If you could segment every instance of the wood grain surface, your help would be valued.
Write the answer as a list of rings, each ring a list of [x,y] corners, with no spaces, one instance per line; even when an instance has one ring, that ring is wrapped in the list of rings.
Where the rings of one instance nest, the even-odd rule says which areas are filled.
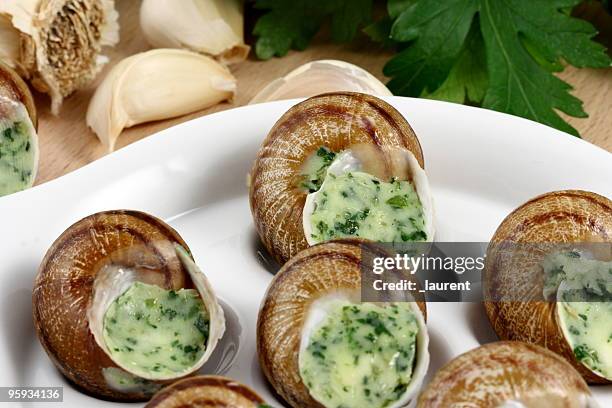
[[[64,102],[59,116],[52,116],[49,110],[49,99],[44,95],[35,95],[39,111],[40,165],[36,183],[40,184],[72,171],[103,156],[106,152],[94,134],[85,124],[85,116],[89,100],[97,84],[114,64],[123,58],[149,48],[140,31],[138,23],[139,0],[117,0],[117,8],[120,14],[121,36],[120,44],[107,52],[112,60],[88,89],[77,92]],[[341,59],[361,66],[385,82],[381,69],[392,53],[368,42],[341,45],[316,42],[304,52],[291,52],[288,56],[267,61],[257,61],[252,54],[248,60],[232,67],[232,71],[238,80],[238,94],[232,103],[226,103],[179,118],[141,125],[125,130],[117,141],[117,149],[171,126],[209,113],[244,105],[262,88],[270,81],[309,61],[320,59]],[[584,101],[585,109],[589,114],[589,119],[568,118],[569,123],[578,129],[584,139],[607,150],[612,150],[612,69],[598,70],[568,68],[559,76],[575,87],[574,95]]]

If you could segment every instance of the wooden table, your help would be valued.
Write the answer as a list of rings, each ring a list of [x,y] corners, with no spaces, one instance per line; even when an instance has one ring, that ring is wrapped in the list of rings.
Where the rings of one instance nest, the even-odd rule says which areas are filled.
[[[238,80],[238,94],[232,104],[226,103],[179,118],[141,125],[124,131],[117,141],[117,149],[168,127],[206,114],[246,104],[257,92],[269,82],[308,61],[320,59],[340,59],[359,65],[385,81],[381,68],[390,56],[390,52],[382,49],[371,49],[372,45],[368,43],[369,49],[364,54],[362,44],[337,45],[316,42],[304,52],[291,52],[288,56],[267,61],[258,61],[252,55],[248,60],[233,67],[232,71]],[[39,111],[40,163],[37,185],[65,174],[101,157],[106,153],[93,132],[86,127],[85,116],[88,103],[97,83],[93,83],[90,88],[76,93],[65,101],[59,116],[50,115],[48,97],[37,94],[37,104]],[[580,70],[569,67],[559,76],[575,87],[574,95],[584,101],[586,110],[590,116],[585,119],[569,118],[569,123],[579,130],[584,139],[607,150],[612,152],[612,69],[599,70],[585,69]],[[140,2],[131,0],[117,0],[117,7],[120,14],[121,34],[121,43],[108,53],[112,60],[98,78],[98,83],[112,65],[122,58],[149,48],[142,37],[138,24],[138,11]]]

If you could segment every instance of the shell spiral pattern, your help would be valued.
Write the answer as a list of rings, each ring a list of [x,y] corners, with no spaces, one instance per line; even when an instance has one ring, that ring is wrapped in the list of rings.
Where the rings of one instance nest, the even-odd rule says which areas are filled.
[[[483,276],[486,312],[495,331],[501,339],[522,341],[543,346],[563,356],[591,383],[610,383],[605,379],[594,373],[577,360],[572,349],[564,337],[557,316],[557,302],[544,300],[542,296],[544,282],[541,263],[549,248],[559,248],[558,244],[612,242],[612,202],[605,197],[586,191],[567,190],[544,194],[527,202],[508,215],[498,228],[491,241]],[[505,244],[535,244],[534,250],[525,251],[525,255],[508,260],[504,258],[502,249]],[[499,301],[505,295],[509,301]]]
[[[265,139],[251,171],[250,204],[257,231],[268,251],[282,264],[298,252],[308,246],[302,226],[303,210],[307,194],[295,187],[300,167],[308,156],[324,145],[333,151],[340,151],[356,144],[404,148],[413,153],[420,166],[424,167],[423,153],[415,133],[401,114],[389,104],[373,96],[355,93],[330,93],[316,96],[294,106],[278,120]]]

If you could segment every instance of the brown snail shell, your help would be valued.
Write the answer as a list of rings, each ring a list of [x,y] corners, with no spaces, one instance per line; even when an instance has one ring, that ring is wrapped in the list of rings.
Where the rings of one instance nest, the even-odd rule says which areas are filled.
[[[192,407],[204,408],[208,407],[213,408],[257,408],[265,402],[257,393],[250,388],[231,379],[219,376],[197,376],[184,379],[174,383],[156,393],[144,408],[169,408]]]
[[[374,150],[385,148],[400,148],[412,153],[420,167],[424,168],[423,154],[418,138],[404,117],[393,107],[380,99],[370,95],[346,92],[339,92],[319,95],[308,99],[292,107],[278,120],[265,139],[252,169],[250,183],[250,204],[256,228],[263,243],[268,250],[281,264],[308,246],[303,229],[303,213],[307,192],[297,189],[296,182],[302,165],[309,156],[322,146],[337,152],[354,145],[370,146]]]
[[[18,74],[12,69],[0,61],[0,99],[5,98],[9,100],[23,104],[27,111],[31,121],[35,129],[37,128],[37,113],[33,97],[28,86]]]
[[[147,399],[165,383],[191,374],[201,367],[213,351],[225,328],[223,312],[206,278],[193,262],[187,245],[175,230],[162,221],[150,215],[138,211],[117,210],[93,214],[72,225],[54,242],[42,261],[33,290],[33,314],[36,331],[41,344],[57,368],[69,379],[85,391],[97,397],[126,401]],[[131,374],[129,367],[122,367],[107,351],[103,336],[103,317],[111,302],[135,281],[156,285],[165,289],[194,288],[200,295],[210,318],[210,332],[206,342],[206,351],[193,367],[176,375],[162,378],[150,379]],[[143,386],[123,387],[114,383],[111,376],[118,375],[134,378]]]
[[[577,408],[593,408],[597,407],[584,380],[576,370],[558,355],[538,346],[521,342],[502,341],[484,345],[460,355],[440,369],[419,397],[417,408],[442,408],[455,407],[488,408],[514,407],[518,405],[503,405],[512,401],[526,408],[554,408],[558,407]]]
[[[299,350],[305,324],[310,309],[314,302],[326,296],[344,292],[354,294],[357,290],[357,296],[351,298],[358,302],[361,280],[360,262],[363,257],[377,253],[382,254],[375,244],[356,239],[330,241],[310,247],[302,251],[288,261],[275,276],[269,286],[260,310],[257,323],[257,348],[260,365],[264,374],[279,395],[291,406],[297,408],[319,407],[323,406],[312,398],[299,373]],[[425,375],[429,361],[429,355],[427,349],[428,337],[425,325],[426,311],[426,302],[412,302],[421,325],[417,339],[416,363],[412,381],[407,394],[414,388],[415,395]]]
[[[595,193],[576,190],[567,190],[548,193],[536,197],[517,208],[503,220],[491,240],[483,275],[486,312],[495,331],[502,340],[516,340],[540,345],[561,355],[577,369],[589,383],[610,383],[610,381],[598,375],[578,361],[564,335],[558,320],[557,302],[544,300],[541,261],[547,254],[546,248],[559,248],[559,243],[612,242],[612,201]],[[503,243],[539,244],[519,257],[508,262],[503,256]]]

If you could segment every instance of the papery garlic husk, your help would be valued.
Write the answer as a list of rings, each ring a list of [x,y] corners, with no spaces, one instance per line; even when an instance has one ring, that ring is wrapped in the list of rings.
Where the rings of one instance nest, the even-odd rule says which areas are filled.
[[[296,98],[311,97],[322,93],[342,91],[357,92],[379,96],[391,96],[392,94],[386,86],[369,72],[358,66],[341,60],[317,60],[303,64],[282,77],[274,80],[261,90],[250,100],[249,104]]]
[[[253,390],[250,387],[228,378],[219,376],[205,375],[207,376],[196,376],[187,378],[174,383],[158,392],[147,404],[144,408],[179,408],[189,406],[201,408],[259,408],[264,406],[264,400]]]
[[[239,0],[143,0],[140,11],[140,25],[146,39],[155,48],[183,48],[211,56],[225,64],[233,64],[244,60],[248,55],[250,47],[244,43],[244,32],[243,2]]]
[[[30,81],[37,90],[47,93],[51,96],[53,114],[57,114],[64,98],[89,84],[108,60],[101,52],[103,47],[116,45],[119,40],[118,14],[114,7],[114,0],[3,0],[0,4],[0,59]]]
[[[35,180],[38,168],[39,154],[37,130],[37,116],[33,98],[27,85],[14,70],[0,62],[0,196],[13,193],[31,187]]]
[[[362,260],[377,257],[387,257],[392,256],[378,245],[365,240],[355,239],[342,239],[319,244],[305,249],[289,260],[274,277],[262,302],[257,321],[257,349],[260,365],[264,374],[277,393],[293,408],[319,408],[324,407],[311,394],[300,373],[299,355],[306,347],[311,334],[326,315],[327,305],[336,300],[345,300],[355,304],[360,304],[362,278],[361,271]],[[404,393],[388,405],[389,408],[405,407],[416,397],[429,366],[429,337],[425,321],[427,315],[426,304],[422,299],[415,299],[409,292],[402,292],[396,300],[407,304],[416,318],[418,332],[415,341],[415,360],[411,378]],[[387,307],[391,303],[380,301],[377,305]]]
[[[589,368],[578,359],[563,329],[559,313],[562,303],[552,299],[546,299],[543,294],[545,282],[542,263],[546,256],[562,249],[569,251],[579,246],[600,245],[599,249],[607,249],[607,254],[602,254],[603,261],[609,261],[612,238],[612,200],[592,192],[577,190],[564,190],[547,193],[533,198],[512,211],[502,222],[491,239],[483,272],[483,286],[484,304],[490,323],[500,339],[522,341],[545,347],[563,357],[590,383],[610,384],[611,380],[603,377]]]
[[[201,368],[214,350],[225,330],[224,313],[206,277],[195,264],[186,244],[177,232],[161,220],[142,212],[121,210],[93,214],[73,224],[49,248],[40,266],[33,290],[33,315],[36,332],[43,347],[57,368],[70,380],[88,393],[101,398],[125,401],[146,400],[163,386],[178,379],[191,375]],[[135,282],[141,282],[168,290],[193,289],[200,295],[209,319],[209,330],[204,352],[197,361],[180,372],[156,375],[151,372],[145,376],[137,374],[130,366],[122,365],[107,348],[104,338],[104,317],[111,304]]]
[[[541,347],[521,342],[504,341],[487,344],[474,349],[455,358],[439,370],[418,398],[417,408],[436,408],[459,407],[482,408],[597,408],[598,406],[591,394],[587,385],[578,372],[559,356]]]
[[[123,129],[137,124],[174,117],[197,111],[227,100],[231,100],[236,92],[236,80],[227,68],[211,58],[191,51],[175,49],[155,49],[128,57],[115,65],[98,87],[89,104],[86,120],[88,125],[95,133],[108,151],[114,150],[116,140]]]

